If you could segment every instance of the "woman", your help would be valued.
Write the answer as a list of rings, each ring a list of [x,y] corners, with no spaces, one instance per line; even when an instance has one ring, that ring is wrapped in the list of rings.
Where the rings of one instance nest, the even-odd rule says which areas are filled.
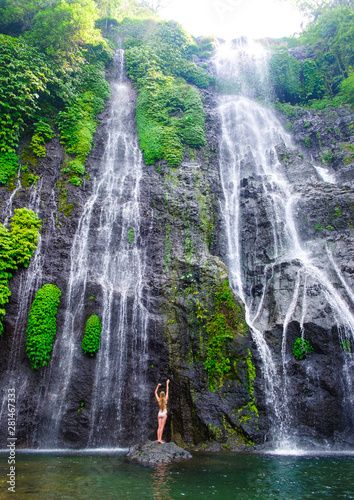
[[[155,390],[155,396],[159,405],[158,419],[158,423],[157,438],[158,443],[165,444],[162,440],[162,436],[164,428],[167,418],[167,403],[169,395],[169,380],[167,380],[166,385],[166,395],[164,391],[161,391],[160,396],[157,395],[158,388],[162,385],[158,384]]]

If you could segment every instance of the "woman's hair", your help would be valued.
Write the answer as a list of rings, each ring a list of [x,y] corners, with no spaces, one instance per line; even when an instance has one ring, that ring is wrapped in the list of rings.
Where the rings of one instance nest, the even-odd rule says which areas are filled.
[[[166,404],[166,396],[164,391],[161,391],[159,397],[159,406],[160,410],[163,410],[165,408]]]

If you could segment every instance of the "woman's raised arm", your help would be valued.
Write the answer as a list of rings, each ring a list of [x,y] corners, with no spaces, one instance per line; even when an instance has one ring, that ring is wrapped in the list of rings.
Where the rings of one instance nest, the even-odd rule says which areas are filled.
[[[159,398],[157,394],[158,389],[161,384],[158,384],[155,390],[155,396],[158,402],[159,402]]]
[[[167,402],[169,395],[169,384],[170,380],[168,379],[166,382],[166,402]]]

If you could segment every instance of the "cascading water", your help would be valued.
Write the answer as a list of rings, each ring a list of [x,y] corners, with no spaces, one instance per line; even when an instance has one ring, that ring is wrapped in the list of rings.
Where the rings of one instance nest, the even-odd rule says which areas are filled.
[[[140,183],[142,175],[142,159],[134,126],[135,101],[130,84],[125,77],[123,51],[119,50],[116,55],[117,79],[111,85],[110,116],[107,123],[107,140],[93,192],[84,208],[72,246],[70,278],[67,291],[64,328],[54,349],[46,396],[51,401],[50,420],[54,423],[50,439],[55,444],[62,442],[62,437],[71,432],[63,429],[63,423],[72,413],[68,399],[69,393],[74,390],[78,395],[78,403],[87,401],[87,393],[80,394],[80,387],[72,387],[84,375],[79,373],[78,361],[83,355],[81,344],[85,322],[89,316],[88,309],[100,316],[102,327],[100,348],[96,359],[92,359],[93,380],[91,402],[87,408],[89,427],[86,446],[112,446],[126,443],[130,438],[129,430],[122,424],[122,412],[126,412],[137,436],[145,431],[142,407],[146,399],[145,384],[148,315],[143,296],[145,258],[139,223],[141,215],[139,205]],[[44,435],[39,443],[45,447],[49,442]]]
[[[9,357],[7,361],[7,369],[1,382],[3,388],[12,387],[16,389],[16,396],[19,401],[24,401],[28,390],[30,386],[33,382],[31,377],[20,369],[22,358],[24,354],[22,338],[23,339],[25,335],[25,330],[28,319],[28,312],[33,301],[37,290],[43,285],[43,264],[50,250],[50,244],[51,236],[55,230],[55,225],[53,215],[57,208],[56,206],[53,189],[48,205],[47,210],[51,215],[51,219],[46,225],[45,234],[39,235],[37,247],[27,269],[22,272],[20,278],[17,293],[17,300],[18,308],[11,338],[11,344]],[[43,178],[40,178],[36,183],[29,188],[27,208],[33,211],[41,217],[41,198],[43,183]],[[17,186],[6,203],[3,212],[4,226],[8,225],[9,221],[13,214],[13,202],[16,195],[22,187],[19,175]],[[0,422],[4,425],[7,407],[7,395],[5,391],[2,401],[0,412]]]
[[[144,241],[141,234],[140,191],[143,163],[136,132],[135,115],[136,94],[125,75],[123,50],[117,50],[114,64],[115,76],[111,84],[111,97],[108,110],[109,116],[101,134],[107,134],[102,156],[97,162],[93,188],[84,208],[71,247],[68,282],[61,281],[63,312],[59,312],[56,340],[49,365],[34,372],[21,360],[24,356],[24,340],[29,308],[36,292],[48,280],[48,272],[45,279],[42,271],[43,263],[50,248],[47,240],[59,233],[55,217],[54,190],[45,194],[46,206],[53,206],[53,211],[46,210],[45,229],[29,267],[23,274],[18,294],[18,322],[15,326],[8,368],[2,380],[2,387],[16,387],[18,435],[28,447],[55,448],[66,446],[85,447],[114,447],[125,445],[135,439],[146,438],[146,420],[149,395],[146,388],[147,330],[149,317],[147,309],[148,297],[144,281],[145,259]],[[81,345],[87,319],[93,314],[99,315],[102,326],[99,352],[91,358],[83,352]],[[29,207],[41,216],[41,179],[30,193]],[[7,401],[6,390],[2,408],[6,413]],[[12,199],[5,216],[11,216]],[[54,283],[58,283],[54,276],[49,278]],[[5,426],[4,415],[1,421]]]
[[[267,55],[261,55],[259,46],[255,56],[242,43],[241,47],[222,47],[215,60],[221,90],[229,94],[234,94],[235,87],[239,95],[225,95],[220,98],[219,110],[222,128],[219,141],[220,157],[220,174],[225,199],[222,206],[228,244],[227,257],[232,288],[245,302],[247,320],[261,357],[268,411],[271,420],[272,440],[279,448],[294,447],[298,441],[297,425],[289,389],[291,382],[288,372],[289,361],[293,358],[287,339],[290,322],[298,322],[303,337],[307,323],[315,321],[316,314],[307,305],[307,297],[315,290],[320,295],[321,313],[326,310],[326,318],[321,325],[331,328],[335,325],[344,340],[353,341],[354,335],[353,295],[326,245],[311,241],[306,243],[302,241],[297,226],[297,208],[301,195],[301,188],[319,178],[314,167],[310,162],[308,178],[292,183],[279,155],[279,151],[296,151],[295,145],[272,111],[249,98],[262,96],[258,85],[254,86],[247,76],[254,68],[254,74],[259,76],[266,67]],[[352,356],[344,354],[343,384],[346,388],[343,405],[353,418],[352,401],[352,382],[354,374]],[[274,353],[268,333],[282,324],[280,357]],[[263,73],[263,98],[268,92],[266,87],[267,73],[266,69]],[[342,286],[332,286],[339,278]],[[246,77],[242,75],[246,59]],[[326,181],[335,177],[327,173]],[[316,378],[316,374],[309,373],[309,377]]]

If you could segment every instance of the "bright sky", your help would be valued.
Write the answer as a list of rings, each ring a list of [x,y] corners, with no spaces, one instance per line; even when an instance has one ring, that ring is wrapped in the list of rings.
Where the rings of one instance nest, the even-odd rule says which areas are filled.
[[[296,32],[300,31],[301,17],[299,13],[291,7],[288,2],[276,0],[171,0],[159,13],[162,18],[175,20],[181,23],[188,32],[197,37],[203,35],[213,35],[225,39],[231,39],[243,36],[250,38],[255,38],[291,36]]]

